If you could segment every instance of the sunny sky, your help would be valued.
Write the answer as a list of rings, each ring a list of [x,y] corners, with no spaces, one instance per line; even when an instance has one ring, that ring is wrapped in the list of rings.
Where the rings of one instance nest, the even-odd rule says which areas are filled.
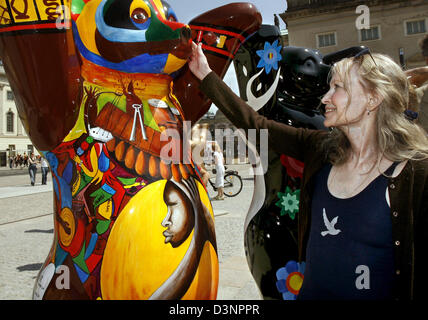
[[[287,0],[258,0],[242,1],[212,0],[166,0],[176,12],[179,22],[187,23],[195,17],[205,12],[229,3],[238,2],[248,2],[254,4],[262,14],[264,24],[274,24],[274,18],[273,14],[281,13],[285,11],[287,6]],[[280,18],[280,27],[285,29],[285,25]]]

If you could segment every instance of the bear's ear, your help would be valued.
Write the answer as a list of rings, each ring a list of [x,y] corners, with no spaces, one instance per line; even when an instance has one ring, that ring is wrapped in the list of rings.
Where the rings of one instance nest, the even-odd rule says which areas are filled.
[[[232,3],[209,11],[200,15],[189,22],[192,33],[192,40],[196,43],[202,42],[202,47],[212,70],[223,78],[229,67],[233,59],[236,52],[248,36],[257,31],[260,27],[262,22],[262,18],[260,13],[255,6],[249,3]],[[186,66],[175,80],[173,90],[183,110],[185,119],[194,122],[201,118],[210,108],[211,102],[199,89],[200,82],[191,72]]]

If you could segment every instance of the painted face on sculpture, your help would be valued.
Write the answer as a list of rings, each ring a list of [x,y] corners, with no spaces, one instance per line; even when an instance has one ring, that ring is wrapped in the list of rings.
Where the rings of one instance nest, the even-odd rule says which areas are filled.
[[[189,236],[194,226],[194,218],[192,206],[189,199],[187,197],[174,182],[167,182],[164,193],[164,201],[168,208],[167,214],[162,223],[163,227],[168,228],[162,233],[165,237],[165,243],[170,243],[173,248],[180,246]]]
[[[85,81],[84,115],[86,130],[94,139],[107,143],[110,154],[130,175],[134,174],[156,177],[160,175],[168,179],[173,173],[174,168],[159,168],[160,164],[158,156],[164,144],[159,137],[163,129],[173,126],[179,131],[182,120],[179,102],[170,95],[170,84],[179,69],[185,64],[190,53],[190,31],[189,26],[176,22],[177,18],[174,12],[168,4],[157,0],[91,0],[73,8],[73,27],[74,39],[82,59],[82,74]]]
[[[169,5],[158,0],[92,0],[80,6],[76,5],[73,9],[75,23],[73,27],[76,45],[84,58],[96,64],[111,69],[131,73],[172,74],[181,68],[185,63],[191,52],[190,39],[191,34],[188,26],[177,22],[177,17]]]

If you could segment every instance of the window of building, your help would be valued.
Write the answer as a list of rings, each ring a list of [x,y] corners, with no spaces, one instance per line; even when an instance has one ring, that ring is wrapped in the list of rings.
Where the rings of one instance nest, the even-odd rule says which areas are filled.
[[[10,156],[15,156],[16,154],[16,152],[15,145],[9,145],[8,149],[9,151]]]
[[[8,111],[6,115],[6,128],[7,132],[14,132],[14,113],[12,111]]]
[[[427,28],[426,26],[426,22],[425,18],[420,20],[406,21],[405,24],[406,35],[410,35],[417,34],[426,33]]]
[[[34,152],[34,146],[32,145],[27,145],[27,152],[29,155]]]
[[[13,101],[14,99],[13,92],[11,90],[7,90],[7,100]]]
[[[380,30],[379,26],[372,26],[374,27],[370,27],[370,29],[361,29],[360,32],[360,37],[361,41],[366,41],[379,40],[380,38]]]
[[[317,47],[323,47],[334,46],[337,44],[336,41],[336,33],[334,32],[330,33],[320,34],[317,35]]]

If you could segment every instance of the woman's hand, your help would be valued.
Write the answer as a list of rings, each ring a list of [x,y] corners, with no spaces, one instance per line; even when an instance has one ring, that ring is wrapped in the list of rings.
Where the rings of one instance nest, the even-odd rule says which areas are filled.
[[[192,44],[192,53],[190,57],[188,62],[189,68],[192,72],[199,80],[203,80],[212,70],[211,70],[205,55],[204,54],[201,47],[203,43],[199,43],[197,46],[193,41]]]

